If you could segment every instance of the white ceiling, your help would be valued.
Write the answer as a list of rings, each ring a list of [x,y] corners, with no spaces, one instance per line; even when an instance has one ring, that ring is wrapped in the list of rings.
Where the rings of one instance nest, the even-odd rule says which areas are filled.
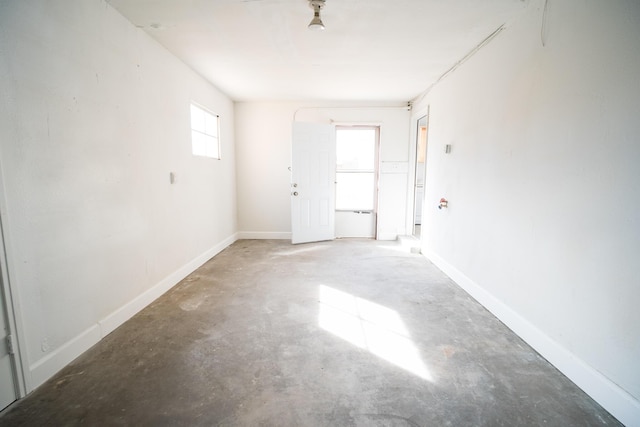
[[[137,27],[143,29],[175,55],[236,101],[256,100],[407,101],[416,97],[501,25],[511,20],[527,7],[528,0],[328,0],[321,14],[326,30],[317,32],[308,30],[307,25],[314,14],[307,0],[106,0]]]

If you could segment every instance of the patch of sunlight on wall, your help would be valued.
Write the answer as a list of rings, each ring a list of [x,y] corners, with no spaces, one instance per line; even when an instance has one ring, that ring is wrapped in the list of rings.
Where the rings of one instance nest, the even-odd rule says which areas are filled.
[[[388,308],[330,287],[322,285],[319,288],[320,307],[319,322],[320,327],[360,348],[365,349],[377,356],[423,379],[433,382],[433,378],[422,361],[417,348],[411,339],[405,326],[397,312]]]

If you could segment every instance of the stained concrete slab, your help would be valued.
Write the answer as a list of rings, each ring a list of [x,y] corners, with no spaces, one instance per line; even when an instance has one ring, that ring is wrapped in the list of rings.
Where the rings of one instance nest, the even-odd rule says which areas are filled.
[[[286,241],[244,240],[233,244],[61,371],[54,378],[0,414],[0,426],[64,425],[181,426],[618,426],[617,421],[423,257],[404,250],[398,244],[368,240],[345,240],[293,246]]]

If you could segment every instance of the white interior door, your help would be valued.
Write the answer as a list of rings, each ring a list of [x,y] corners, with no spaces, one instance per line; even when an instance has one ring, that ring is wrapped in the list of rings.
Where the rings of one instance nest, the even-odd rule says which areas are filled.
[[[5,300],[2,290],[2,286],[0,286],[0,411],[17,399],[16,387],[13,368],[12,358],[7,337],[9,333],[7,324]]]
[[[329,240],[334,239],[335,231],[335,161],[336,155],[334,126],[330,125],[311,123],[293,122],[291,190],[291,210],[292,236],[291,240],[293,244]]]

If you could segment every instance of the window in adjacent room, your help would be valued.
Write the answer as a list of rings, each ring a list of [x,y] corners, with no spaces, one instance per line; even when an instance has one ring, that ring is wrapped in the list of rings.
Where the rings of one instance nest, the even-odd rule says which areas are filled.
[[[192,103],[191,107],[192,151],[194,156],[202,156],[216,159],[220,159],[219,130],[219,116],[208,111]]]

